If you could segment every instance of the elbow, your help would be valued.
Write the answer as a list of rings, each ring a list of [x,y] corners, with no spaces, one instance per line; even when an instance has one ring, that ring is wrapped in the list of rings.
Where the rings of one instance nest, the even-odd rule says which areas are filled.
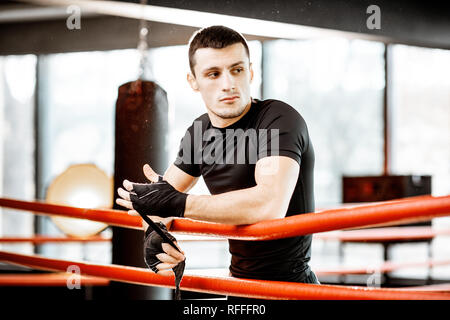
[[[268,202],[264,205],[263,212],[263,220],[267,220],[280,219],[285,217],[287,209],[287,207],[281,203],[277,201],[266,201]]]
[[[277,219],[284,218],[288,209],[289,201],[284,201],[276,197],[267,195],[264,199],[260,206],[259,210],[258,219],[259,221],[263,221]]]
[[[230,221],[229,224],[236,225],[248,225],[253,224],[264,221],[276,219],[284,218],[287,210],[282,210],[280,206],[275,206],[271,204],[262,204],[256,208],[255,206],[251,211],[251,214],[247,214],[245,218],[241,217],[241,218],[238,222],[234,221]],[[228,222],[223,222],[226,223]]]
[[[259,200],[258,210],[255,210],[254,223],[269,220],[284,218],[286,214],[289,204],[289,199],[284,199],[284,197],[281,197],[276,194],[274,194],[274,190],[270,188],[261,188],[260,191],[261,191],[260,195]]]
[[[254,224],[260,222],[279,218],[283,218],[285,215],[285,211],[282,210],[281,207],[271,200],[267,200],[267,197],[266,200],[262,200],[257,203],[253,202],[253,205],[248,213],[241,217],[241,218],[237,224],[240,225],[247,225]],[[232,224],[236,224],[236,221],[233,221]]]

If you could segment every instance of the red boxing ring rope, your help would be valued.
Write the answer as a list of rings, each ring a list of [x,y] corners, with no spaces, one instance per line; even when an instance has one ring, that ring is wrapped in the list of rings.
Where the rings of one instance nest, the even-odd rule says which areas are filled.
[[[111,238],[108,238],[100,236],[80,237],[60,237],[46,236],[38,235],[40,236],[28,237],[0,237],[0,243],[31,243],[35,244],[58,243],[71,243],[76,242],[80,243],[103,242],[111,242]]]
[[[71,273],[60,273],[28,274],[8,274],[0,274],[0,286],[39,286],[39,287],[43,286],[47,287],[52,286],[67,286],[67,282],[71,280]],[[110,284],[110,281],[107,279],[98,277],[82,276],[79,278],[81,286],[106,286]]]
[[[437,266],[450,265],[450,259],[443,260],[439,260],[429,259],[430,260],[419,262],[406,262],[400,263],[398,262],[386,261],[380,265],[369,266],[363,267],[339,267],[331,269],[314,269],[314,272],[317,276],[334,275],[365,274],[376,273],[385,273],[394,271],[400,269],[415,267],[428,267],[428,268]]]
[[[181,290],[265,299],[324,300],[363,300],[367,299],[376,300],[450,300],[450,293],[417,291],[397,289],[386,289],[362,287],[354,287],[330,285],[322,285],[259,280],[197,276],[185,274],[182,279]],[[103,265],[90,263],[61,260],[40,257],[35,255],[24,255],[0,251],[0,260],[16,264],[52,271],[66,271],[69,266],[77,265],[83,275],[101,277],[116,281],[145,285],[168,287],[174,288],[174,278],[170,276],[164,276],[156,274],[147,269],[133,267],[113,265]]]
[[[277,220],[266,221],[246,226],[236,226],[202,222],[185,219],[175,219],[171,231],[195,234],[204,234],[231,238],[255,240],[267,240],[340,229],[396,223],[428,220],[434,217],[450,215],[450,196],[440,197],[421,197],[391,201],[360,206],[323,211],[319,213],[309,213]],[[267,299],[413,299],[450,299],[450,293],[425,292],[408,290],[322,285],[244,279],[207,277],[185,275],[182,281],[182,290]],[[4,252],[0,252],[0,260],[42,269],[56,271],[66,271],[70,265],[78,265],[84,275],[102,277],[117,281],[169,287],[174,287],[173,277],[158,275],[146,269],[125,266],[99,265],[89,263],[59,260]],[[139,217],[129,216],[123,210],[85,209],[67,206],[0,198],[0,206],[36,212],[98,221],[124,227],[141,229],[141,221]]]
[[[435,230],[430,226],[424,227],[421,226],[417,227],[394,227],[358,230],[340,231],[335,231],[324,233],[314,235],[314,239],[327,240],[338,240],[342,242],[366,242],[368,243],[373,242],[377,243],[382,242],[417,241],[426,240],[431,240],[437,236],[446,235],[450,235],[450,229]]]
[[[188,219],[174,219],[170,231],[190,234],[226,237],[231,239],[254,240],[271,240],[328,231],[353,228],[425,221],[432,218],[450,215],[450,196],[433,197],[429,195],[411,198],[336,209],[326,210],[316,213],[307,213],[289,217],[259,222],[251,225],[243,225],[239,226],[205,222]],[[63,216],[90,220],[107,223],[111,225],[137,229],[142,229],[142,221],[140,217],[131,216],[121,210],[95,209],[87,209],[36,202],[0,198],[0,206],[30,211],[37,213]]]
[[[84,219],[94,221],[107,223],[111,225],[129,228],[142,229],[142,222],[141,218],[128,215],[126,211],[106,209],[88,209],[69,206],[52,204],[36,201],[27,201],[12,199],[0,198],[0,206],[15,209],[30,211],[37,214],[41,214],[61,216]]]

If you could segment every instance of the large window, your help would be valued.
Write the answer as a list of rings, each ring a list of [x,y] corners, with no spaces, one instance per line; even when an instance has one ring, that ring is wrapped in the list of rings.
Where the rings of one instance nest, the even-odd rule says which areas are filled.
[[[281,99],[296,108],[306,121],[315,151],[315,190],[316,206],[331,206],[341,202],[342,196],[341,183],[342,175],[378,175],[382,173],[383,165],[383,98],[385,82],[384,77],[384,44],[360,40],[332,39],[319,40],[292,41],[282,40],[271,41],[264,44],[263,83],[263,92],[264,98]]]
[[[450,70],[450,50],[443,50],[397,45],[393,45],[392,50],[392,61],[391,102],[393,115],[392,120],[392,171],[397,174],[432,175],[432,194],[436,196],[450,195],[450,79],[448,70]],[[450,236],[438,236],[433,240],[432,251],[434,259],[447,259],[450,255]],[[397,249],[397,256],[405,260],[414,258],[420,252],[425,257],[427,248],[412,244]],[[441,266],[433,268],[432,276],[439,278],[448,279],[450,274],[450,266]],[[433,228],[440,229],[450,229],[450,217],[433,219]],[[426,268],[422,268],[422,273],[426,275]]]
[[[450,66],[450,50],[421,48],[399,45],[395,45],[392,49],[392,108],[393,112],[392,127],[392,168],[395,173],[404,174],[423,174],[432,175],[432,195],[445,195],[450,194],[450,78],[449,74]]]
[[[0,57],[0,196],[5,197],[17,198],[27,200],[33,200],[35,195],[34,173],[35,175],[34,158],[35,139],[34,132],[34,107],[36,76],[36,56],[32,55],[12,56]],[[34,215],[22,211],[0,208],[0,236],[15,236],[30,237],[34,232]],[[0,244],[1,249],[27,253],[33,253],[33,247],[29,244]]]
[[[122,83],[137,79],[139,58],[135,50],[115,50],[117,51],[53,54],[39,57],[40,118],[41,167],[42,176],[41,197],[45,197],[45,192],[52,180],[73,164],[92,163],[109,175],[113,176],[114,162],[114,139],[115,105],[117,97],[118,88]],[[43,251],[46,255],[74,259],[87,259],[104,262],[109,262],[111,258],[109,243],[91,243],[87,244],[67,244],[63,246],[54,244],[47,244],[43,246]],[[41,232],[48,234],[55,234],[62,233],[47,218],[43,220]],[[108,230],[104,233],[109,234]]]
[[[135,50],[119,50],[106,52],[91,52],[60,54],[49,55],[40,57],[40,104],[43,122],[41,126],[43,147],[45,152],[45,159],[43,164],[45,168],[44,184],[48,185],[52,178],[60,173],[73,163],[82,163],[89,162],[93,163],[110,175],[113,175],[114,157],[114,127],[115,103],[119,86],[128,81],[135,80],[137,76],[138,57]]]

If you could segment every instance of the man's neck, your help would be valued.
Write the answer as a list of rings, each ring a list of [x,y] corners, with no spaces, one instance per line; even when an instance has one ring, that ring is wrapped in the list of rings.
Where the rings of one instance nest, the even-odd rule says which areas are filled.
[[[229,126],[240,120],[250,109],[251,108],[252,100],[250,100],[246,107],[242,113],[242,114],[237,117],[228,119],[226,118],[222,118],[213,113],[209,110],[207,111],[208,113],[209,118],[213,126],[219,128],[224,128]]]

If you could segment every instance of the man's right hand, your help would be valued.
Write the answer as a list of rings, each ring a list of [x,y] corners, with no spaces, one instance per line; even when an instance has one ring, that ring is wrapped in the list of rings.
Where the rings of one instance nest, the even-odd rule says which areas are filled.
[[[178,245],[175,238],[168,232],[166,227],[163,223],[159,222],[159,226],[174,243],[181,252],[179,252],[168,243],[164,243],[162,238],[154,231],[146,228],[144,240],[144,256],[147,266],[155,272],[164,275],[173,275],[174,273],[171,269],[177,266],[181,262],[185,260],[184,253]]]

